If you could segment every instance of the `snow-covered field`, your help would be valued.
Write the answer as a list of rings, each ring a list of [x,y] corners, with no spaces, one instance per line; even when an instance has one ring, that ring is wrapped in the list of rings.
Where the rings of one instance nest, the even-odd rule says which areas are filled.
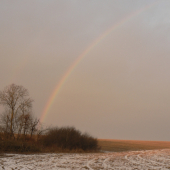
[[[0,169],[11,170],[30,170],[28,169],[36,170],[40,169],[47,170],[88,170],[86,169],[93,170],[100,170],[104,169],[109,170],[113,169],[116,170],[129,170],[133,169],[138,170],[156,170],[160,169],[163,170],[170,169],[170,150],[165,150],[143,151],[124,152],[118,153],[107,153],[85,154],[61,154],[63,153],[55,154],[37,154],[31,155],[11,154],[7,154],[4,156],[0,156]]]

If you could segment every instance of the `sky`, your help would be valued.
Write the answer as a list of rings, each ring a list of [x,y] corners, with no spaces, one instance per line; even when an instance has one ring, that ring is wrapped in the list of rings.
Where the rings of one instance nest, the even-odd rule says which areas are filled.
[[[170,140],[170,136],[169,132],[170,126],[170,50],[170,0],[73,0],[17,0],[13,1],[9,0],[1,0],[0,6],[0,91],[12,83],[24,86],[29,92],[30,97],[34,99],[33,108],[33,112],[36,117],[41,118],[44,112],[43,122],[44,126],[73,126],[83,132],[87,132],[96,138],[135,140],[153,140],[166,141]],[[46,114],[44,111],[54,91],[68,70],[81,56],[82,58],[71,70],[64,80],[49,106]],[[0,111],[3,112],[2,105]]]

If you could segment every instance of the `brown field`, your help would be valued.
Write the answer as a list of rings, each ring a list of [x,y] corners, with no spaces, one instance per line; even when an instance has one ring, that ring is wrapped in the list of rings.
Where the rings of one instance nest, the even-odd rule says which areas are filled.
[[[127,140],[121,140],[105,139],[98,139],[98,143],[101,148],[101,150],[106,151],[122,152],[123,151],[132,151],[147,150],[164,149],[170,149],[170,142],[166,141],[143,141]]]

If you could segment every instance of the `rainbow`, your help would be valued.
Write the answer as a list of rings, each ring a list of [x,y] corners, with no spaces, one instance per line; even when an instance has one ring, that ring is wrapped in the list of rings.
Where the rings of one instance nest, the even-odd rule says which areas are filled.
[[[156,1],[152,3],[143,7],[136,11],[130,14],[115,24],[110,28],[107,30],[100,36],[88,46],[86,50],[79,56],[77,58],[71,65],[60,80],[58,84],[55,87],[55,88],[49,98],[46,104],[40,119],[40,122],[43,122],[46,116],[49,112],[50,109],[54,102],[56,97],[60,91],[62,87],[66,81],[67,79],[75,69],[76,67],[91,50],[96,46],[106,37],[112,32],[116,30],[117,28],[121,27],[121,26],[129,21],[136,16],[145,11],[149,9],[159,2],[160,1]]]

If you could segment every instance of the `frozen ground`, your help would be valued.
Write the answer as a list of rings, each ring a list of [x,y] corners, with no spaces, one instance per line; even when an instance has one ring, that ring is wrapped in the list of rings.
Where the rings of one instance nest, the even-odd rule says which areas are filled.
[[[143,151],[126,152],[118,153],[108,153],[86,154],[42,154],[30,155],[12,154],[8,154],[0,157],[0,169],[11,170],[41,170],[88,170],[86,169],[93,170],[100,170],[104,169],[109,170],[113,169],[116,170],[159,170],[163,170],[170,169],[170,149],[166,150]]]

